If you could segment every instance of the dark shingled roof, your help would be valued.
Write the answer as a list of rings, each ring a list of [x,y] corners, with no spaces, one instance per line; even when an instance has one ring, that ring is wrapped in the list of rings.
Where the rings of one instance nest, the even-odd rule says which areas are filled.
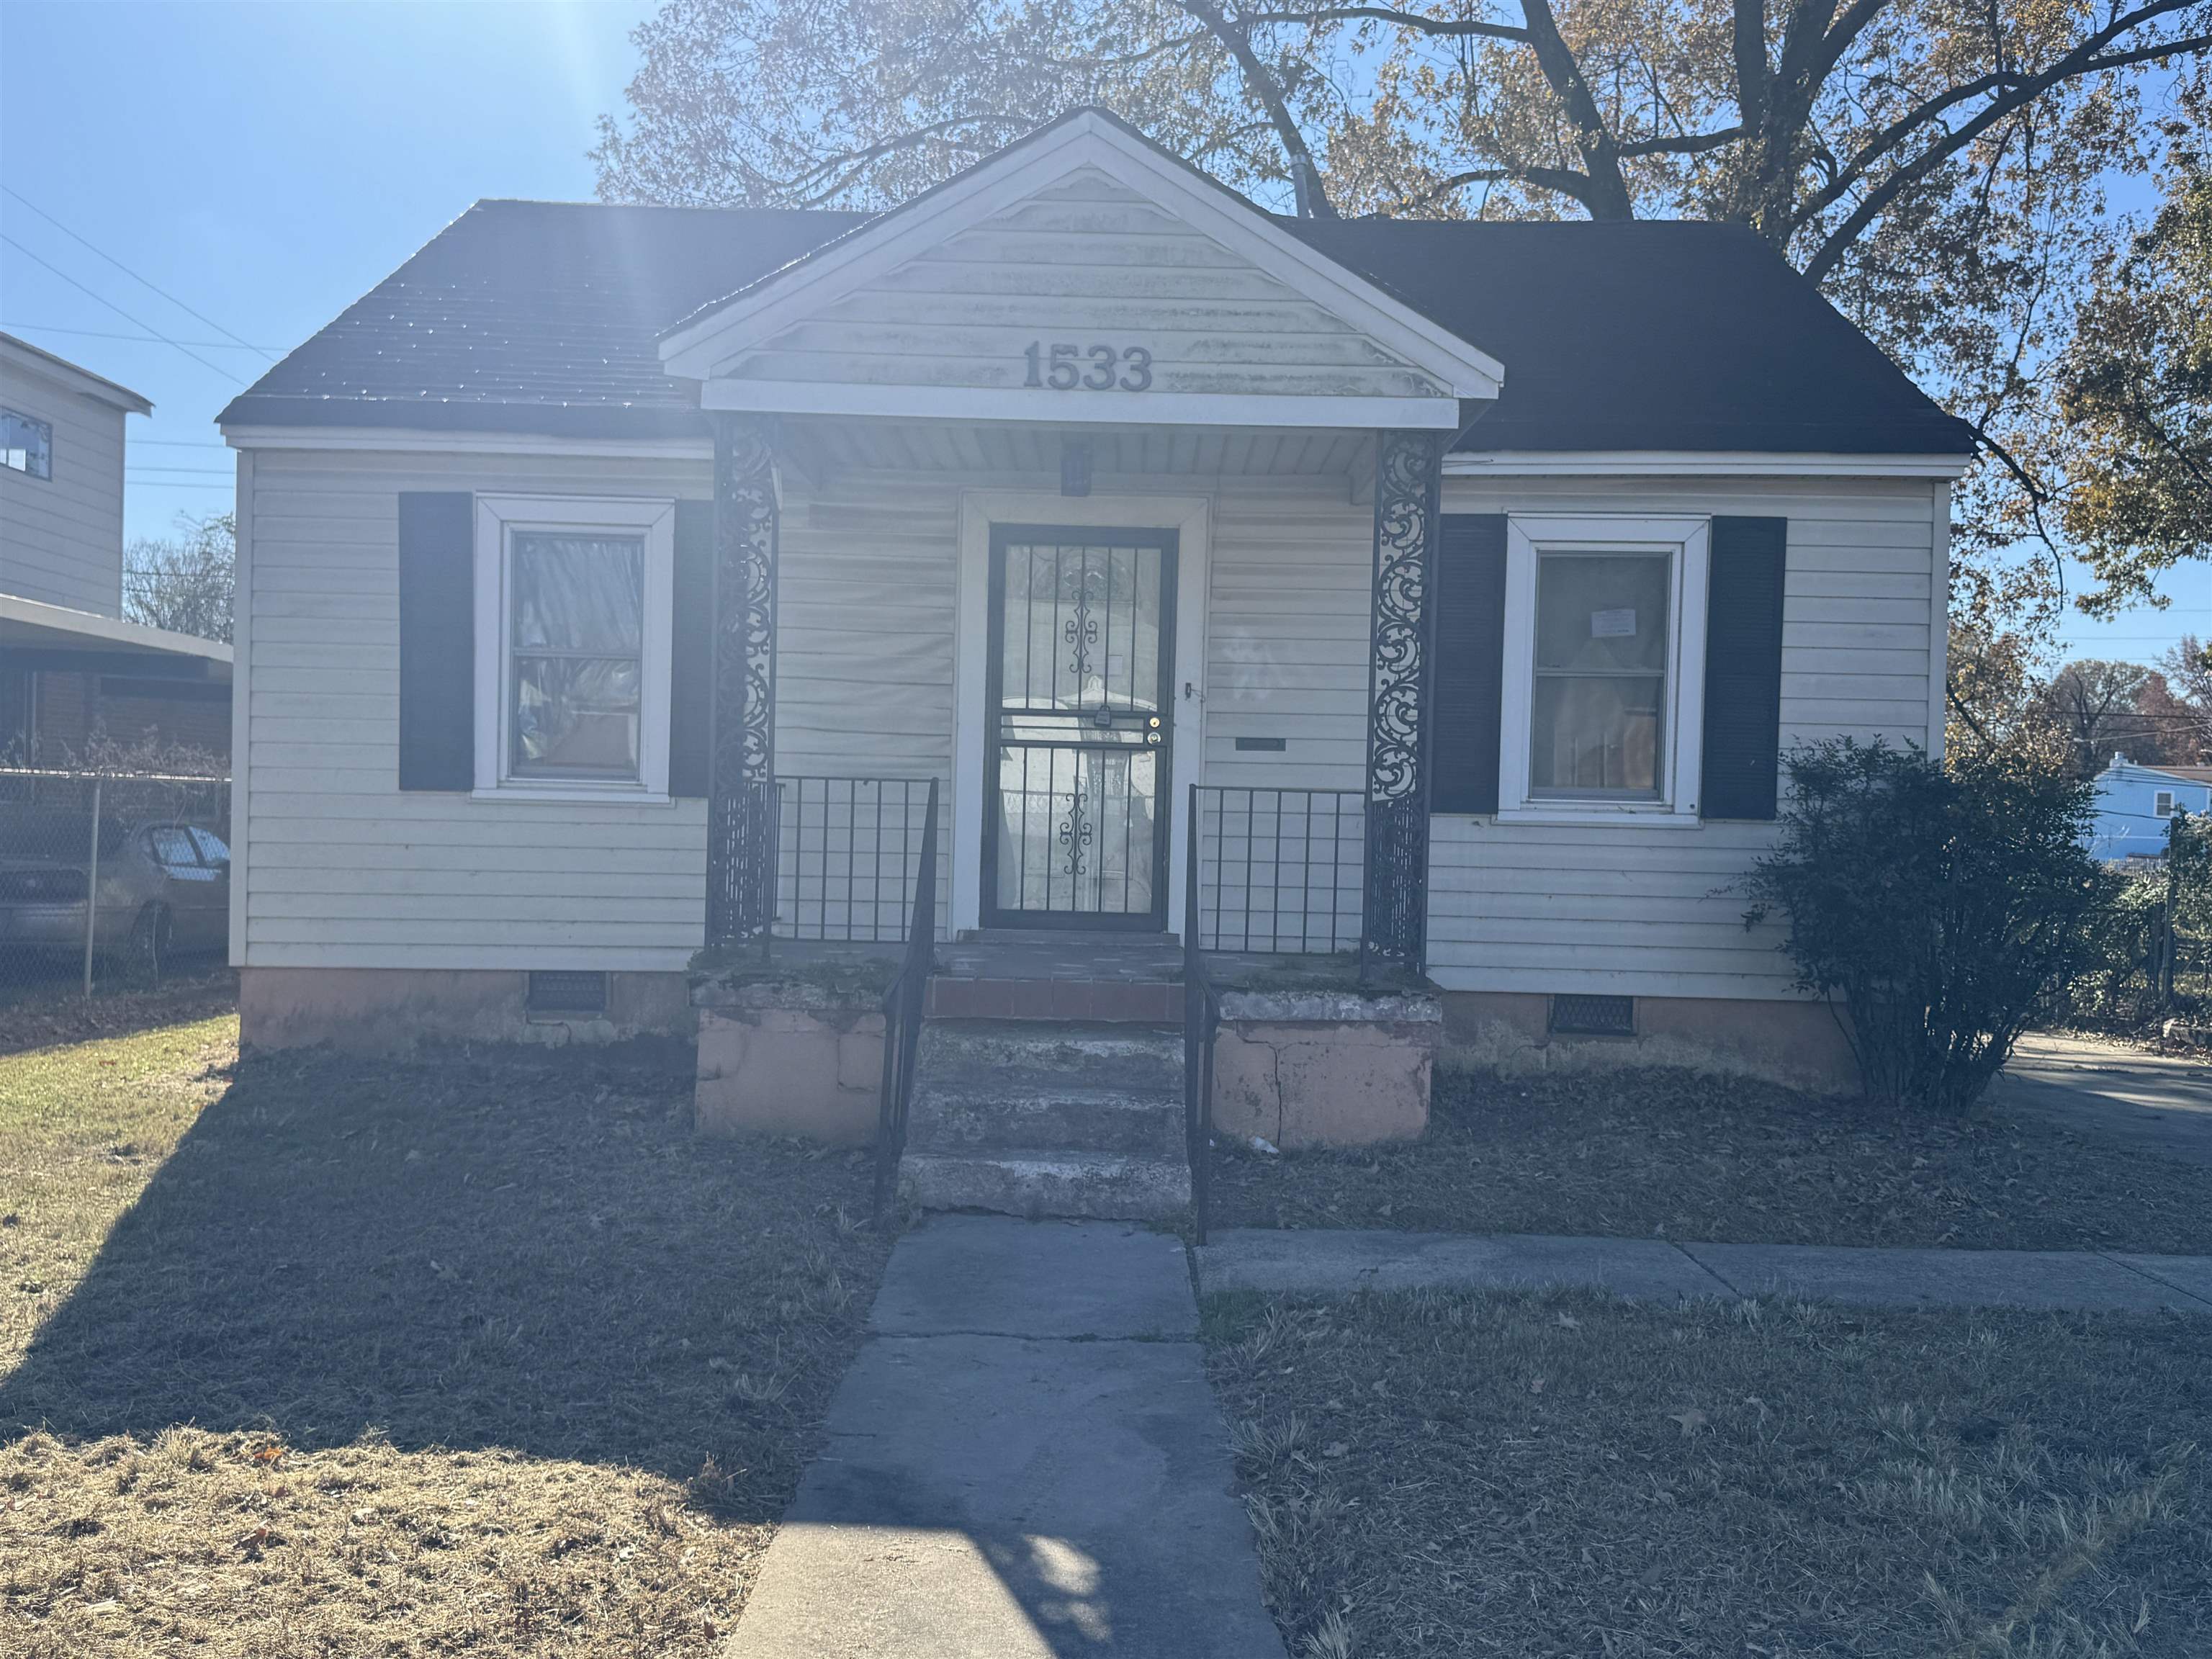
[[[1942,411],[1762,241],[1740,227],[1671,222],[1622,224],[1284,220],[1285,227],[1504,362],[1507,380],[1495,404],[1473,404],[1462,450],[1714,450],[1964,454],[1972,448],[1966,425]],[[686,386],[661,372],[657,338],[678,321],[864,222],[867,215],[825,211],[695,209],[489,201],[478,204],[222,411],[223,424],[351,426],[633,438],[698,434],[706,428]]]

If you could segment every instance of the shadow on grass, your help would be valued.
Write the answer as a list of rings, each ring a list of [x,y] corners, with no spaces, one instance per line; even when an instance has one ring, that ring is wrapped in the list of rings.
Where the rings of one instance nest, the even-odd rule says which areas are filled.
[[[249,1057],[223,1097],[203,1112],[0,1389],[0,1424],[75,1438],[125,1433],[149,1440],[173,1425],[267,1431],[301,1450],[344,1444],[378,1432],[399,1449],[506,1447],[546,1457],[630,1465],[694,1482],[695,1494],[720,1511],[773,1516],[794,1484],[808,1432],[854,1346],[887,1248],[865,1227],[868,1170],[849,1154],[822,1156],[792,1144],[710,1142],[690,1132],[690,1083],[563,1053],[544,1058],[476,1054],[407,1066],[328,1055]]]

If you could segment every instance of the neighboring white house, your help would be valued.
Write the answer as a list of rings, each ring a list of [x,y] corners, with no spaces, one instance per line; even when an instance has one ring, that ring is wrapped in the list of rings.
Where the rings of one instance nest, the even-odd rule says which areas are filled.
[[[520,1020],[528,973],[604,973],[625,1024],[680,1022],[684,967],[711,933],[869,928],[896,911],[922,788],[942,787],[946,928],[1178,932],[1193,787],[1198,787],[1201,936],[1216,948],[1350,947],[1425,967],[1462,1022],[1630,1024],[1782,1053],[1833,1043],[1828,1014],[1796,999],[1773,930],[1747,932],[1735,883],[1771,840],[1782,750],[1832,734],[1941,746],[1949,494],[1969,436],[1750,232],[1723,226],[1288,221],[1267,215],[1101,113],[1080,112],[885,215],[481,202],[222,412],[240,464],[234,952],[248,1041],[307,1040],[372,1023],[431,1033]],[[783,782],[775,871],[748,816],[773,779]]]
[[[2123,754],[2115,753],[2110,764],[2094,778],[2096,816],[2089,848],[2096,857],[2109,861],[2165,855],[2172,821],[2178,811],[2200,817],[2212,811],[2212,768],[2196,766],[2148,766],[2130,762]]]
[[[0,333],[0,758],[16,763],[80,750],[95,732],[131,741],[149,734],[220,752],[228,748],[229,647],[123,621],[124,501],[127,417],[152,412],[144,397],[6,333]]]

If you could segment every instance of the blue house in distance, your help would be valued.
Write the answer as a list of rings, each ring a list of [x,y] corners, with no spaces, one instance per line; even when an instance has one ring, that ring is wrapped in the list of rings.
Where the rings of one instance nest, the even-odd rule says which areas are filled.
[[[2197,816],[2212,812],[2212,767],[2191,766],[2154,767],[2135,763],[2116,752],[2110,765],[2094,777],[2097,811],[2089,848],[2094,856],[2107,861],[2121,861],[2132,857],[2161,857],[2166,849],[2169,822],[2178,809]]]

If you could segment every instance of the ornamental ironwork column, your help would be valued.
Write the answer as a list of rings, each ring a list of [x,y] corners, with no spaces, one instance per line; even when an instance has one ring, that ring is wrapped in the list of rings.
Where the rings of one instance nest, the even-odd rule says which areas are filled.
[[[714,656],[710,744],[708,943],[767,939],[774,916],[778,812],[774,765],[778,510],[774,473],[777,434],[773,417],[741,414],[716,414],[714,465]]]
[[[1377,434],[1369,723],[1366,768],[1365,844],[1361,966],[1397,965],[1419,971],[1425,967],[1432,727],[1429,671],[1434,654],[1434,587],[1440,511],[1442,434],[1430,431],[1384,431]]]

